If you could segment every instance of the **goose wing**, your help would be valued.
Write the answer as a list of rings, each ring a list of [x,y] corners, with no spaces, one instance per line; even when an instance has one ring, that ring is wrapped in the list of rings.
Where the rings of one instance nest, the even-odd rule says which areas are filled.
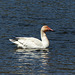
[[[44,45],[42,45],[42,41],[39,40],[39,39],[32,37],[31,38],[27,37],[17,37],[13,40],[11,41],[19,46],[17,47],[30,48],[40,48]]]

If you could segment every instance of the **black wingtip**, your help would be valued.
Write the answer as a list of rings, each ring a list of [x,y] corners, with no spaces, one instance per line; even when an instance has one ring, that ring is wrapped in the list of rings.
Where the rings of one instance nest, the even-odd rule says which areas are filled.
[[[12,39],[16,41],[18,41],[18,38],[14,37]]]

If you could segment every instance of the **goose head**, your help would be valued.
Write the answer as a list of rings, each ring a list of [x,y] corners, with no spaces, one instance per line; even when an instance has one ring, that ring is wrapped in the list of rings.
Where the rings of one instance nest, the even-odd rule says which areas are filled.
[[[49,27],[45,25],[45,27],[44,25],[41,29],[41,31],[45,32],[49,31],[53,31],[54,30]]]

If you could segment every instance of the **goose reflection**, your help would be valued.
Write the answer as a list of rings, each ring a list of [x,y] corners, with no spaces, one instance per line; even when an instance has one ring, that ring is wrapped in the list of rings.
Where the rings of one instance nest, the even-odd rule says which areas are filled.
[[[43,65],[45,66],[46,64],[47,66],[48,56],[49,49],[41,49],[43,50],[37,49],[17,49],[15,53],[17,56],[18,62],[20,62],[20,64],[19,68],[20,66],[20,68],[23,67],[27,67],[27,65],[37,65],[34,67],[38,66],[42,65],[41,68],[44,68]],[[25,65],[23,66],[21,66],[21,65]],[[38,65],[38,64],[39,64],[40,65]]]
[[[49,49],[47,48],[45,49],[15,49],[17,53],[18,52],[23,52],[28,51],[26,52],[37,51],[47,51],[48,53]]]

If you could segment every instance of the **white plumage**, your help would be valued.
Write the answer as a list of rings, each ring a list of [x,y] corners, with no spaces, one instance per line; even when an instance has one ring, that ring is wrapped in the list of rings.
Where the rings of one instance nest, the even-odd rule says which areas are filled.
[[[9,39],[9,40],[17,45],[17,47],[26,48],[47,48],[49,46],[49,42],[45,33],[45,32],[49,30],[54,31],[52,29],[47,26],[43,26],[41,29],[41,40],[38,39],[33,37],[17,37],[14,39]]]

